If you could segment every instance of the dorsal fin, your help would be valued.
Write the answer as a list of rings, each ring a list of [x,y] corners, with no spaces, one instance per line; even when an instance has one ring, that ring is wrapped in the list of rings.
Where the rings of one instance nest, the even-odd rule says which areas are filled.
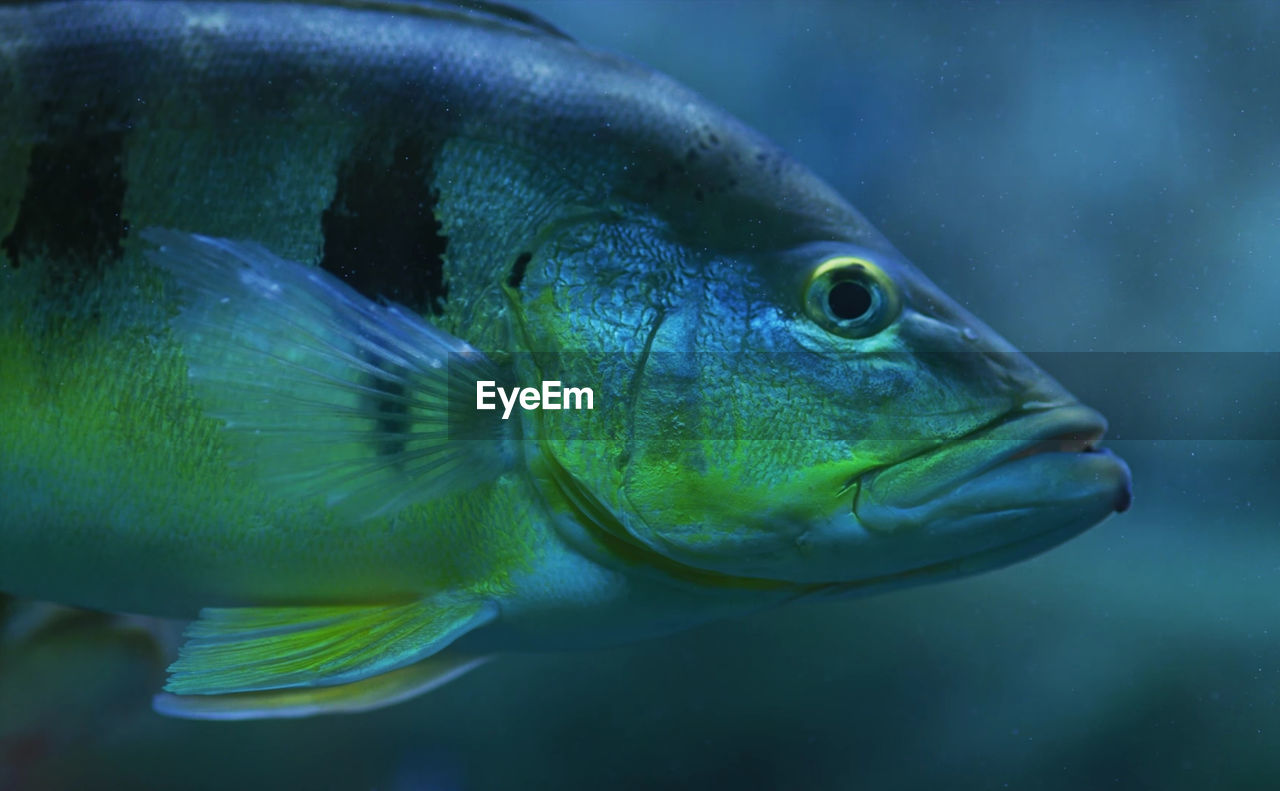
[[[491,0],[265,0],[277,4],[313,5],[406,14],[427,17],[447,18],[500,27],[527,33],[544,34],[571,41],[571,37],[537,15],[522,9]],[[0,0],[0,5],[30,5],[53,0]],[[250,0],[222,0],[227,3],[246,2]]]
[[[311,2],[357,7],[367,7],[382,10],[424,14],[436,13],[465,15],[468,19],[483,20],[546,34],[572,41],[571,37],[538,15],[523,9],[492,0],[305,0]]]

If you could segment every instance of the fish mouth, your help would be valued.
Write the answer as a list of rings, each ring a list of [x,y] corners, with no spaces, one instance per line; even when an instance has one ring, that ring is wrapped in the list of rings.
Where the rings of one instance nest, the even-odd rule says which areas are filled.
[[[965,435],[939,443],[889,465],[867,471],[853,481],[852,509],[847,504],[814,521],[804,538],[811,565],[803,581],[826,584],[816,590],[819,595],[853,595],[976,574],[1026,559],[1067,541],[1117,511],[1127,510],[1131,499],[1129,470],[1122,460],[1098,445],[1107,428],[1104,418],[1094,410],[1073,401],[1010,412]]]
[[[1045,408],[1016,411],[956,440],[863,475],[857,483],[852,511],[863,528],[878,535],[924,531],[934,536],[960,536],[978,552],[1025,537],[1036,522],[1044,533],[1059,530],[1064,522],[1093,524],[1112,512],[1123,512],[1131,504],[1131,483],[1128,468],[1113,453],[1098,446],[1107,428],[1105,419],[1096,411],[1077,402]]]

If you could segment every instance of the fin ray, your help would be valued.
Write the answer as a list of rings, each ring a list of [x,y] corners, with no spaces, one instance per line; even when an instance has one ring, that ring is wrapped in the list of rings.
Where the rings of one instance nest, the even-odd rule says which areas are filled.
[[[215,695],[178,695],[160,692],[153,700],[153,709],[162,714],[186,719],[233,720],[272,718],[294,718],[325,714],[366,712],[395,704],[430,691],[485,663],[489,657],[436,656],[377,676],[346,684],[323,687],[293,688]]]
[[[463,595],[443,594],[404,604],[385,605],[243,608],[206,608],[188,630],[177,661],[171,667],[166,690],[177,695],[215,695],[300,687],[317,687],[347,684],[401,668],[435,654],[462,635],[496,618],[496,605]]]
[[[514,457],[511,440],[516,423],[474,409],[474,381],[502,378],[497,368],[472,346],[433,327],[405,309],[368,300],[328,273],[278,258],[260,245],[153,228],[141,234],[152,246],[147,258],[171,275],[185,304],[171,324],[187,358],[189,376],[208,416],[224,421],[230,443],[276,494],[297,499],[318,499],[359,519],[387,515],[410,504],[491,480],[511,467]],[[303,442],[309,451],[299,454],[299,438],[325,439],[325,444]],[[449,462],[423,464],[424,458]]]

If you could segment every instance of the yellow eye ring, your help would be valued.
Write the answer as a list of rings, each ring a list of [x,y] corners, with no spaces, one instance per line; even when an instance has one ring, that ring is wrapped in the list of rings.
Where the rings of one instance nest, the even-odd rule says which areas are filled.
[[[822,328],[834,334],[850,338],[864,338],[883,330],[898,316],[901,308],[901,297],[895,284],[881,268],[864,259],[848,256],[827,259],[813,270],[804,288],[804,304],[807,315]]]

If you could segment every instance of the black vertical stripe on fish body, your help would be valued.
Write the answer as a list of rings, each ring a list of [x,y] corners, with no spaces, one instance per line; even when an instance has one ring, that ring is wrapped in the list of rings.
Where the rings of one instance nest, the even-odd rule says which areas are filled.
[[[444,257],[448,241],[437,215],[438,194],[434,188],[434,157],[439,147],[422,135],[412,135],[389,147],[376,143],[359,146],[339,167],[335,197],[322,216],[323,254],[320,267],[342,279],[361,294],[372,299],[384,299],[405,305],[425,316],[442,315],[449,292],[444,270]]]
[[[40,292],[55,310],[74,305],[100,282],[109,268],[120,261],[131,222],[125,214],[126,180],[125,160],[133,113],[138,106],[139,64],[148,62],[155,49],[149,42],[80,35],[50,26],[40,18],[44,8],[15,4],[0,19],[0,36],[9,47],[0,76],[0,108],[5,109],[0,127],[0,145],[25,150],[23,184],[16,208],[7,204],[8,217],[0,217],[0,248],[11,267],[37,266]],[[85,18],[101,9],[86,7],[82,12]]]
[[[122,243],[130,228],[122,212],[126,187],[122,169],[124,132],[105,131],[94,133],[65,135],[33,144],[29,155],[25,187],[12,230],[0,243],[11,265],[16,268],[41,256],[47,265],[46,285],[54,292],[84,288],[100,276],[107,265],[121,259]]]
[[[368,298],[400,303],[425,316],[440,316],[444,311],[449,288],[444,271],[444,256],[448,242],[437,214],[438,193],[434,190],[434,159],[439,149],[424,135],[414,134],[391,145],[375,140],[359,146],[339,165],[334,199],[321,216],[323,251],[320,266]],[[368,374],[366,384],[370,390],[387,394],[383,398],[368,396],[366,407],[375,418],[374,447],[380,456],[395,457],[404,452],[413,423],[403,400],[408,394],[399,378],[404,371],[387,371],[387,375]]]

